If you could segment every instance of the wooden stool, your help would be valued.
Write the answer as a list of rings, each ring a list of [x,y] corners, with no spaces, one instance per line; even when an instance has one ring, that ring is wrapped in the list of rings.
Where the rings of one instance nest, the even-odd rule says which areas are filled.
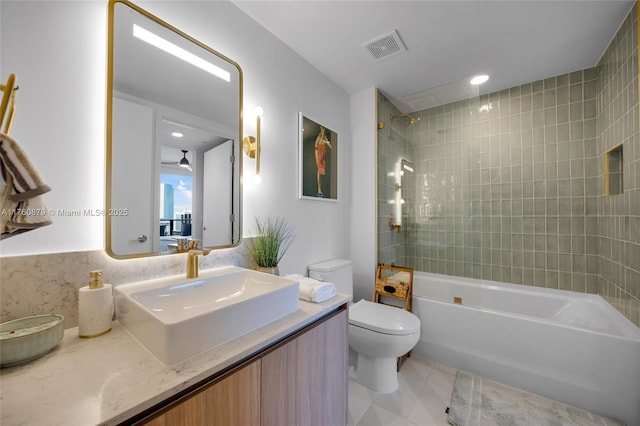
[[[375,287],[373,297],[373,302],[387,305],[406,310],[412,313],[412,300],[413,268],[395,266],[378,264],[376,275]],[[397,365],[397,371],[399,371],[402,364],[410,355],[410,351],[398,358]],[[385,300],[382,298],[388,298],[392,300]],[[390,303],[394,301],[398,301],[395,303]]]

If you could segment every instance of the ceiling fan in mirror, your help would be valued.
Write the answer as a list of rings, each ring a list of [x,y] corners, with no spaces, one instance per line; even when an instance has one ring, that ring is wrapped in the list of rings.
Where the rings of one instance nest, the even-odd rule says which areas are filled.
[[[186,154],[190,151],[186,150],[181,150],[183,154],[183,158],[178,161],[162,161],[163,166],[164,165],[177,165],[181,167],[186,169],[191,172],[192,170],[191,165],[189,161],[186,157]]]

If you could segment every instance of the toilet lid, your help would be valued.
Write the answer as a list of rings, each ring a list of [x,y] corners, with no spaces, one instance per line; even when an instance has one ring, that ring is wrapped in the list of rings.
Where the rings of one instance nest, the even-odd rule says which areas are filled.
[[[367,301],[363,299],[349,307],[349,322],[350,324],[385,334],[402,335],[411,334],[420,331],[420,321],[417,316],[405,310],[373,302]]]

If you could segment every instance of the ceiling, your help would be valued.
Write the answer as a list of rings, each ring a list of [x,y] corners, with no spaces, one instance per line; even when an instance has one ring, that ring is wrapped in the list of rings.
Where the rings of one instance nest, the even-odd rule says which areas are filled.
[[[350,94],[376,86],[404,112],[412,112],[421,102],[414,102],[427,95],[433,89],[447,85],[451,87],[479,73],[490,74],[490,80],[480,87],[480,94],[489,93],[596,65],[634,3],[634,0],[611,0],[529,1],[525,0],[421,1],[311,1],[233,0],[236,5]],[[407,49],[401,53],[375,59],[363,45],[395,29]]]

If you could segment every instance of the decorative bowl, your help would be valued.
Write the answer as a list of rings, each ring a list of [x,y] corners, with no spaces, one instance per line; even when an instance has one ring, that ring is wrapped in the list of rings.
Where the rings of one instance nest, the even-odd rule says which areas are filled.
[[[47,314],[27,317],[10,321],[0,324],[0,368],[8,367],[17,365],[31,361],[44,355],[56,346],[62,338],[64,333],[64,316],[56,314]]]

